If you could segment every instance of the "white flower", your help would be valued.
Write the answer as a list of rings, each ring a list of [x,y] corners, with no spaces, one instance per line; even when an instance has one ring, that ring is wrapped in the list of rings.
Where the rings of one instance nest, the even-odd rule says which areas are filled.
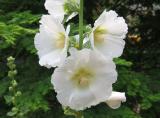
[[[102,102],[105,102],[111,94],[112,92],[112,84],[116,81],[117,77],[116,67],[113,61],[104,58],[96,52],[88,49],[84,49],[80,51],[78,51],[72,48],[70,52],[71,54],[59,68],[57,68],[52,76],[52,80],[51,81],[57,93],[57,98],[60,103],[64,106],[68,106],[72,109],[77,110],[82,110],[98,104]]]
[[[108,105],[109,106],[114,109],[116,109],[120,107],[121,103],[121,102],[125,102],[126,100],[125,93],[116,92],[112,92],[111,96],[108,98],[106,102]]]
[[[68,29],[66,32],[63,26],[59,21],[55,20],[52,16],[48,15],[43,15],[41,20],[40,23],[41,23],[40,28],[40,32],[36,34],[34,44],[35,42],[35,46],[38,51],[38,53],[40,60],[39,62],[41,66],[44,66],[50,68],[50,67],[54,67],[58,66],[61,62],[61,60],[62,58],[67,56],[68,38]]]
[[[106,12],[106,9],[101,15],[95,22],[92,34],[91,35],[91,40],[92,48],[100,52],[105,56],[113,58],[121,56],[122,53],[124,48],[125,42],[123,39],[124,39],[128,30],[127,24],[126,24],[124,19],[122,17],[118,17],[117,13],[116,12],[111,10],[112,11]]]
[[[63,21],[65,13],[66,15],[68,11],[69,12],[73,12],[68,15],[70,15],[67,20],[67,21],[69,20],[78,14],[76,10],[75,12],[73,11],[69,11],[71,10],[67,11],[69,10],[65,7],[69,7],[68,5],[68,3],[71,5],[70,8],[73,10],[79,6],[76,5],[79,5],[79,0],[46,0],[45,4],[45,8],[48,10],[49,14],[50,14],[61,22]]]

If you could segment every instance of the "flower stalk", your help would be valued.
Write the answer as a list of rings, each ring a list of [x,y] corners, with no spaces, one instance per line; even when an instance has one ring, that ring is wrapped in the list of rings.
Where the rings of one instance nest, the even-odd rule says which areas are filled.
[[[83,9],[84,5],[83,7],[84,3],[84,0],[80,0],[80,5],[79,18],[79,37],[80,35],[79,39],[80,37],[79,44],[79,49],[82,49],[83,47]]]

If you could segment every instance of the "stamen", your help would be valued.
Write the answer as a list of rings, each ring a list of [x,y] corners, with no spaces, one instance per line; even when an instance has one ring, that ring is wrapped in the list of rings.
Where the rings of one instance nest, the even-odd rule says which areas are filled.
[[[104,39],[105,41],[104,36],[107,32],[106,28],[102,27],[103,26],[99,26],[95,29],[94,34],[94,41],[95,45],[98,45],[96,46],[103,44],[104,41]]]
[[[76,87],[80,88],[84,88],[88,87],[91,82],[92,77],[93,79],[94,73],[90,70],[92,69],[80,68],[73,74],[73,77],[72,75],[71,80],[73,80],[73,84],[74,83]]]
[[[65,47],[65,34],[61,32],[58,34],[58,37],[56,41],[56,43],[55,43],[57,48],[62,49]]]

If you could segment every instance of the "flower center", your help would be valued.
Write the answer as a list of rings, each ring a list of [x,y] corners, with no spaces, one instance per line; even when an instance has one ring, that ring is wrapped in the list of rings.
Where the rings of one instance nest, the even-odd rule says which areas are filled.
[[[94,75],[93,71],[90,70],[92,69],[84,68],[79,68],[73,75],[71,78],[71,79],[76,86],[76,87],[81,88],[85,88],[89,86],[91,82],[91,78],[92,79]]]
[[[107,32],[106,28],[102,27],[103,26],[99,26],[94,30],[93,34],[94,32],[94,44],[97,46],[103,44],[103,43],[105,39],[105,35]]]
[[[55,43],[56,47],[60,49],[63,49],[65,46],[65,34],[63,32],[59,32],[58,37]]]

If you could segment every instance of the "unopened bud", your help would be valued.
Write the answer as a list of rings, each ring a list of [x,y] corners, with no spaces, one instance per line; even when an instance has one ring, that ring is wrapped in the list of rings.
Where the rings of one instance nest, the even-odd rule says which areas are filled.
[[[21,112],[17,115],[21,117],[24,116],[24,113]]]
[[[18,97],[22,95],[21,91],[17,91],[16,93],[16,97]]]
[[[13,77],[13,72],[12,71],[8,71],[8,76],[9,78],[13,78],[14,76]]]
[[[11,56],[6,59],[10,62],[11,60],[12,62],[15,61],[15,57],[14,59],[12,56]]]
[[[10,92],[13,91],[13,87],[9,87],[9,90]]]
[[[17,84],[16,80],[13,80],[12,82],[12,86],[15,87],[17,86]]]
[[[13,73],[15,75],[17,75],[17,70],[14,70]]]
[[[13,112],[18,112],[18,108],[14,107],[12,109]]]
[[[15,104],[15,97],[13,97],[11,99],[13,104],[14,102]]]

